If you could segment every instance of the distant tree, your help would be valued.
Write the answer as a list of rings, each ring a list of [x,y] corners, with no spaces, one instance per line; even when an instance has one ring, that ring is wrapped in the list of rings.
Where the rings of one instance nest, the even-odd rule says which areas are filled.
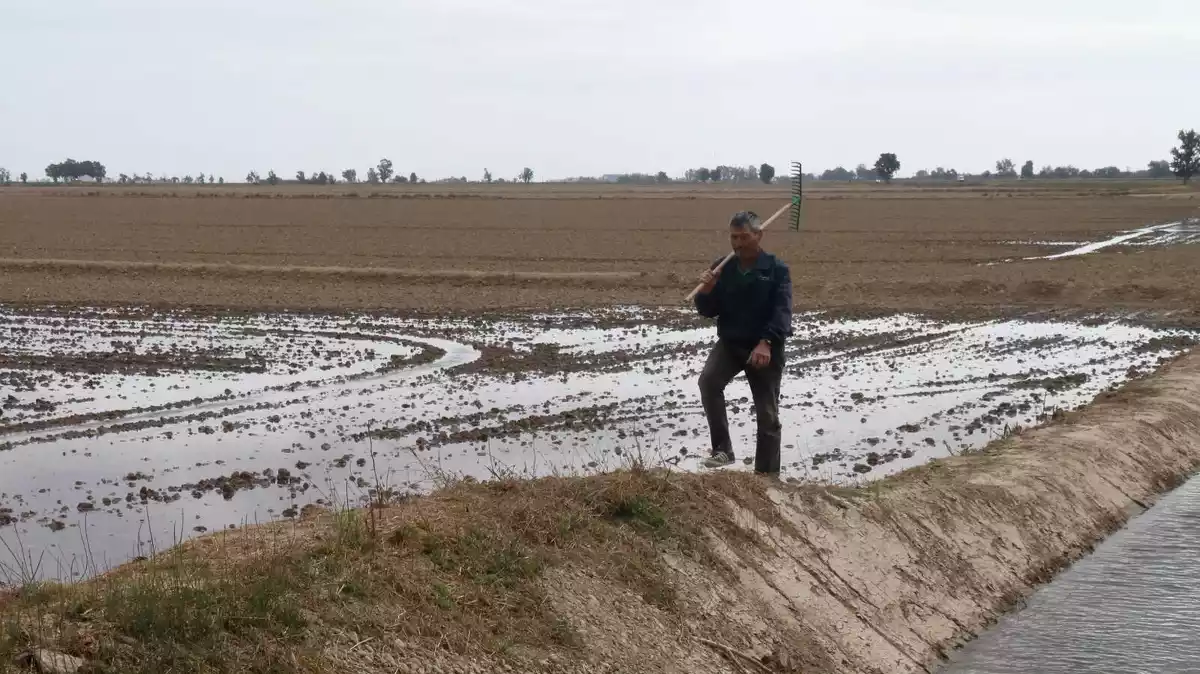
[[[26,172],[22,172],[20,175],[20,180],[23,184],[28,182],[28,176]]]
[[[493,177],[490,171],[486,167],[484,171],[483,178],[484,182],[489,184],[493,182]]]
[[[1014,162],[1009,157],[996,161],[996,177],[1009,178],[1016,177],[1017,175]]]
[[[224,185],[225,181],[223,177],[220,177],[218,180],[218,184]],[[210,177],[210,184],[211,182],[211,175]]]
[[[206,181],[206,177],[204,173],[200,173],[197,180],[200,184],[204,184]]]
[[[1027,160],[1023,165],[1021,169],[1020,177],[1024,179],[1030,179],[1034,177],[1034,164],[1032,160]]]
[[[194,181],[193,177],[190,175],[186,175],[182,181],[186,184],[192,184]]]
[[[130,180],[129,176],[125,174],[121,173],[118,178],[118,184],[127,184]],[[0,172],[4,171],[0,168]]]
[[[215,179],[214,175],[210,174],[208,177],[208,181],[210,185],[215,183]]]
[[[703,182],[708,182],[711,177],[711,171],[707,168],[701,167],[695,171],[695,177],[698,181]]]
[[[1046,165],[1039,172],[1038,177],[1056,179],[1068,179],[1080,177],[1081,171],[1072,165],[1053,167]]]
[[[719,166],[709,170],[710,180],[714,182],[718,182],[722,180],[723,177],[726,177],[723,171],[723,167]]]
[[[349,183],[353,183],[357,182],[357,173],[355,169],[351,168],[352,169],[347,169],[342,172],[342,177],[345,181]]]
[[[373,184],[378,184],[380,181],[380,177],[377,170],[372,167],[368,169],[367,176],[367,182]]]
[[[758,169],[758,176],[764,184],[770,184],[776,175],[775,169],[771,164],[763,163]]]
[[[304,171],[297,171],[296,176],[297,181],[303,183],[307,182],[306,176]]]
[[[280,180],[276,173],[272,170],[269,170],[266,180],[268,184],[273,186],[279,184]]]
[[[11,174],[9,170],[0,166],[0,185],[9,185],[11,182]]]
[[[747,179],[746,169],[741,166],[737,166],[719,165],[718,169],[723,180],[731,180],[737,182]]]
[[[861,180],[877,178],[877,174],[871,169],[864,164],[860,163],[855,170],[855,176]]]
[[[250,184],[258,184],[261,182],[261,178],[257,172],[252,170],[247,174],[246,178],[246,182]]]
[[[106,176],[106,169],[103,164],[90,160],[80,162],[69,158],[62,162],[48,165],[46,169],[46,175],[57,182],[61,179],[67,181],[73,181],[85,176],[90,177],[98,182],[102,182]]]
[[[417,183],[418,181],[418,177],[416,173],[415,172],[411,172],[408,178],[408,181],[412,183]]]
[[[890,182],[895,174],[900,168],[900,163],[894,153],[882,153],[875,163],[874,168],[874,173],[887,182]]]
[[[833,169],[828,169],[823,172],[821,176],[821,180],[825,180],[848,181],[854,178],[855,174],[842,166],[839,166]]]
[[[1159,179],[1163,178],[1172,177],[1173,173],[1170,162],[1166,160],[1149,161],[1147,175],[1150,178],[1155,178]]]
[[[525,167],[520,174],[519,177],[521,181],[527,184],[531,182],[534,177],[534,173],[532,169],[528,167]]]
[[[915,178],[919,180],[924,180],[929,178],[930,174],[928,170],[922,169],[917,171],[914,175]]]
[[[392,178],[392,182],[397,184],[404,183],[408,183],[409,181],[408,177],[401,175],[396,175]]]
[[[745,178],[751,181],[760,180],[760,171],[758,167],[752,165],[748,165],[745,169]],[[769,180],[763,182],[769,183]]]
[[[1174,175],[1182,180],[1184,184],[1188,183],[1192,177],[1200,173],[1200,136],[1194,129],[1187,131],[1179,130],[1177,137],[1180,145],[1171,149],[1172,158],[1170,165]]]
[[[665,171],[659,171],[656,175],[655,179],[657,183],[661,184],[665,184],[670,182],[670,178]]]
[[[314,183],[321,185],[325,185],[329,183],[329,178],[327,174],[323,171],[317,173],[314,179]]]
[[[1100,168],[1092,172],[1092,176],[1099,178],[1120,178],[1125,176],[1125,173],[1119,168],[1115,166],[1110,166],[1106,167]]]
[[[380,160],[377,171],[380,181],[385,183],[388,182],[393,174],[393,164],[391,160],[385,158]]]

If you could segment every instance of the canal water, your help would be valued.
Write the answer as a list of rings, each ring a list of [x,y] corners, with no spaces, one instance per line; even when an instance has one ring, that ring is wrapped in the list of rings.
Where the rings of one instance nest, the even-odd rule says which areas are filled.
[[[1025,608],[1001,620],[998,625],[954,654],[941,674],[1099,674],[1200,672],[1200,478],[1194,478],[1138,517],[1030,598]]]

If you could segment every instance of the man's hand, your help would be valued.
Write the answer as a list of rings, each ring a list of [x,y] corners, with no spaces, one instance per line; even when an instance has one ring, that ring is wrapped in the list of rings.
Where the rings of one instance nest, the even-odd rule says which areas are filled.
[[[711,270],[707,270],[698,279],[702,287],[699,292],[702,294],[708,294],[715,288],[718,278]]]
[[[759,368],[765,367],[770,364],[771,358],[771,347],[769,341],[763,340],[758,343],[751,353],[749,359],[749,363],[752,367]]]

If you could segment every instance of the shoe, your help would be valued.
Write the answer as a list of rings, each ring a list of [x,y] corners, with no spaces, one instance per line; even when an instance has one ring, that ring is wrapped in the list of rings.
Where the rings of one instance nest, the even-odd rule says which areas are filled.
[[[734,458],[727,452],[715,452],[708,458],[703,461],[702,465],[708,468],[717,468],[726,466],[731,464],[734,462]]]

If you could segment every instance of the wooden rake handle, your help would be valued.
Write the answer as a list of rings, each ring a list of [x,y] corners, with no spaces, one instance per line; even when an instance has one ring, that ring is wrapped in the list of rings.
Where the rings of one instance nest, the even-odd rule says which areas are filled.
[[[763,223],[762,228],[764,229],[785,212],[792,207],[792,203],[790,202],[781,208]],[[716,267],[712,269],[714,275],[718,275],[723,268],[736,254],[731,251]],[[704,286],[704,284],[698,284],[694,290],[687,296],[685,301],[691,302]]]

